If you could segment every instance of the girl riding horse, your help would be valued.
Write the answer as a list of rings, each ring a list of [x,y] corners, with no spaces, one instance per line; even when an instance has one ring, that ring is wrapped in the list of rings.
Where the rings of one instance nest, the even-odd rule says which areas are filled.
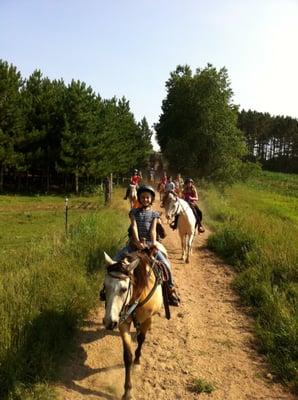
[[[182,199],[184,199],[190,206],[195,216],[198,230],[198,232],[202,233],[206,231],[205,230],[202,224],[202,212],[199,208],[197,204],[198,199],[198,195],[196,187],[194,185],[194,181],[190,178],[186,178],[184,182],[184,189],[182,193]],[[170,226],[174,231],[177,227],[178,217],[177,215],[174,221]]]

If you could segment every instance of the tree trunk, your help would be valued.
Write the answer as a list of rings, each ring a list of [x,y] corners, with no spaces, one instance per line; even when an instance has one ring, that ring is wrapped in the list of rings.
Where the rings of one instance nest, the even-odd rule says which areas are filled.
[[[50,170],[49,166],[47,166],[47,170],[46,181],[46,189],[47,193],[49,193],[50,185]]]
[[[75,173],[75,191],[77,195],[79,192],[79,174],[77,170]]]
[[[3,164],[1,164],[0,169],[0,193],[3,192],[3,171],[4,167],[3,169]]]

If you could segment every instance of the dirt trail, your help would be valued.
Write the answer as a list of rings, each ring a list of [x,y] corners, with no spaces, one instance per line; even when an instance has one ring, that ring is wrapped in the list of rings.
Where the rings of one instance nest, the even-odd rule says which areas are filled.
[[[176,232],[171,232],[167,229],[168,235],[164,242],[168,250],[173,267],[175,280],[179,287],[182,303],[179,308],[172,308],[172,319],[168,322],[162,314],[154,318],[152,328],[147,337],[143,348],[141,369],[133,372],[133,393],[136,400],[210,399],[227,400],[294,399],[295,397],[279,384],[273,382],[264,359],[255,351],[252,330],[253,321],[245,314],[245,310],[239,304],[237,297],[230,287],[233,276],[231,268],[225,265],[204,247],[208,232],[196,238],[191,264],[182,264],[180,260],[180,241]],[[118,331],[111,334],[105,331],[101,323],[104,309],[100,306],[90,317],[76,338],[77,350],[71,357],[63,371],[63,375],[58,390],[61,400],[102,399],[120,399],[123,393],[124,373],[121,342]],[[195,394],[188,389],[194,378],[200,378],[213,384],[216,389],[210,394]]]

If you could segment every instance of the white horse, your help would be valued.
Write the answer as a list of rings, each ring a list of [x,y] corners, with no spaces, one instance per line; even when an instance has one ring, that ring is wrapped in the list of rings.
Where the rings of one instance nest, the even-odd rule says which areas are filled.
[[[129,199],[130,205],[132,209],[137,199],[137,186],[132,184],[130,184]]]
[[[196,232],[196,219],[192,210],[188,203],[185,200],[181,199],[172,193],[169,193],[166,200],[164,205],[166,212],[166,216],[169,221],[173,221],[176,215],[178,215],[178,230],[181,241],[182,251],[182,260],[188,263],[190,257],[192,245]]]

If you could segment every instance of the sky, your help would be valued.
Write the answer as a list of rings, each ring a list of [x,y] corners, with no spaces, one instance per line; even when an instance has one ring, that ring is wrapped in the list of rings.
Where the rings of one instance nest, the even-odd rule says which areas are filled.
[[[210,63],[218,69],[226,66],[234,94],[233,102],[246,110],[250,109],[275,115],[288,115],[298,119],[298,0],[105,0],[0,0],[0,58],[16,66],[25,79],[36,69],[40,69],[44,76],[54,79],[63,78],[67,85],[72,79],[84,81],[104,98],[125,96],[129,100],[131,109],[138,121],[145,115],[150,126],[157,122],[161,113],[162,100],[166,97],[165,83],[176,66],[188,64],[194,71]]]

